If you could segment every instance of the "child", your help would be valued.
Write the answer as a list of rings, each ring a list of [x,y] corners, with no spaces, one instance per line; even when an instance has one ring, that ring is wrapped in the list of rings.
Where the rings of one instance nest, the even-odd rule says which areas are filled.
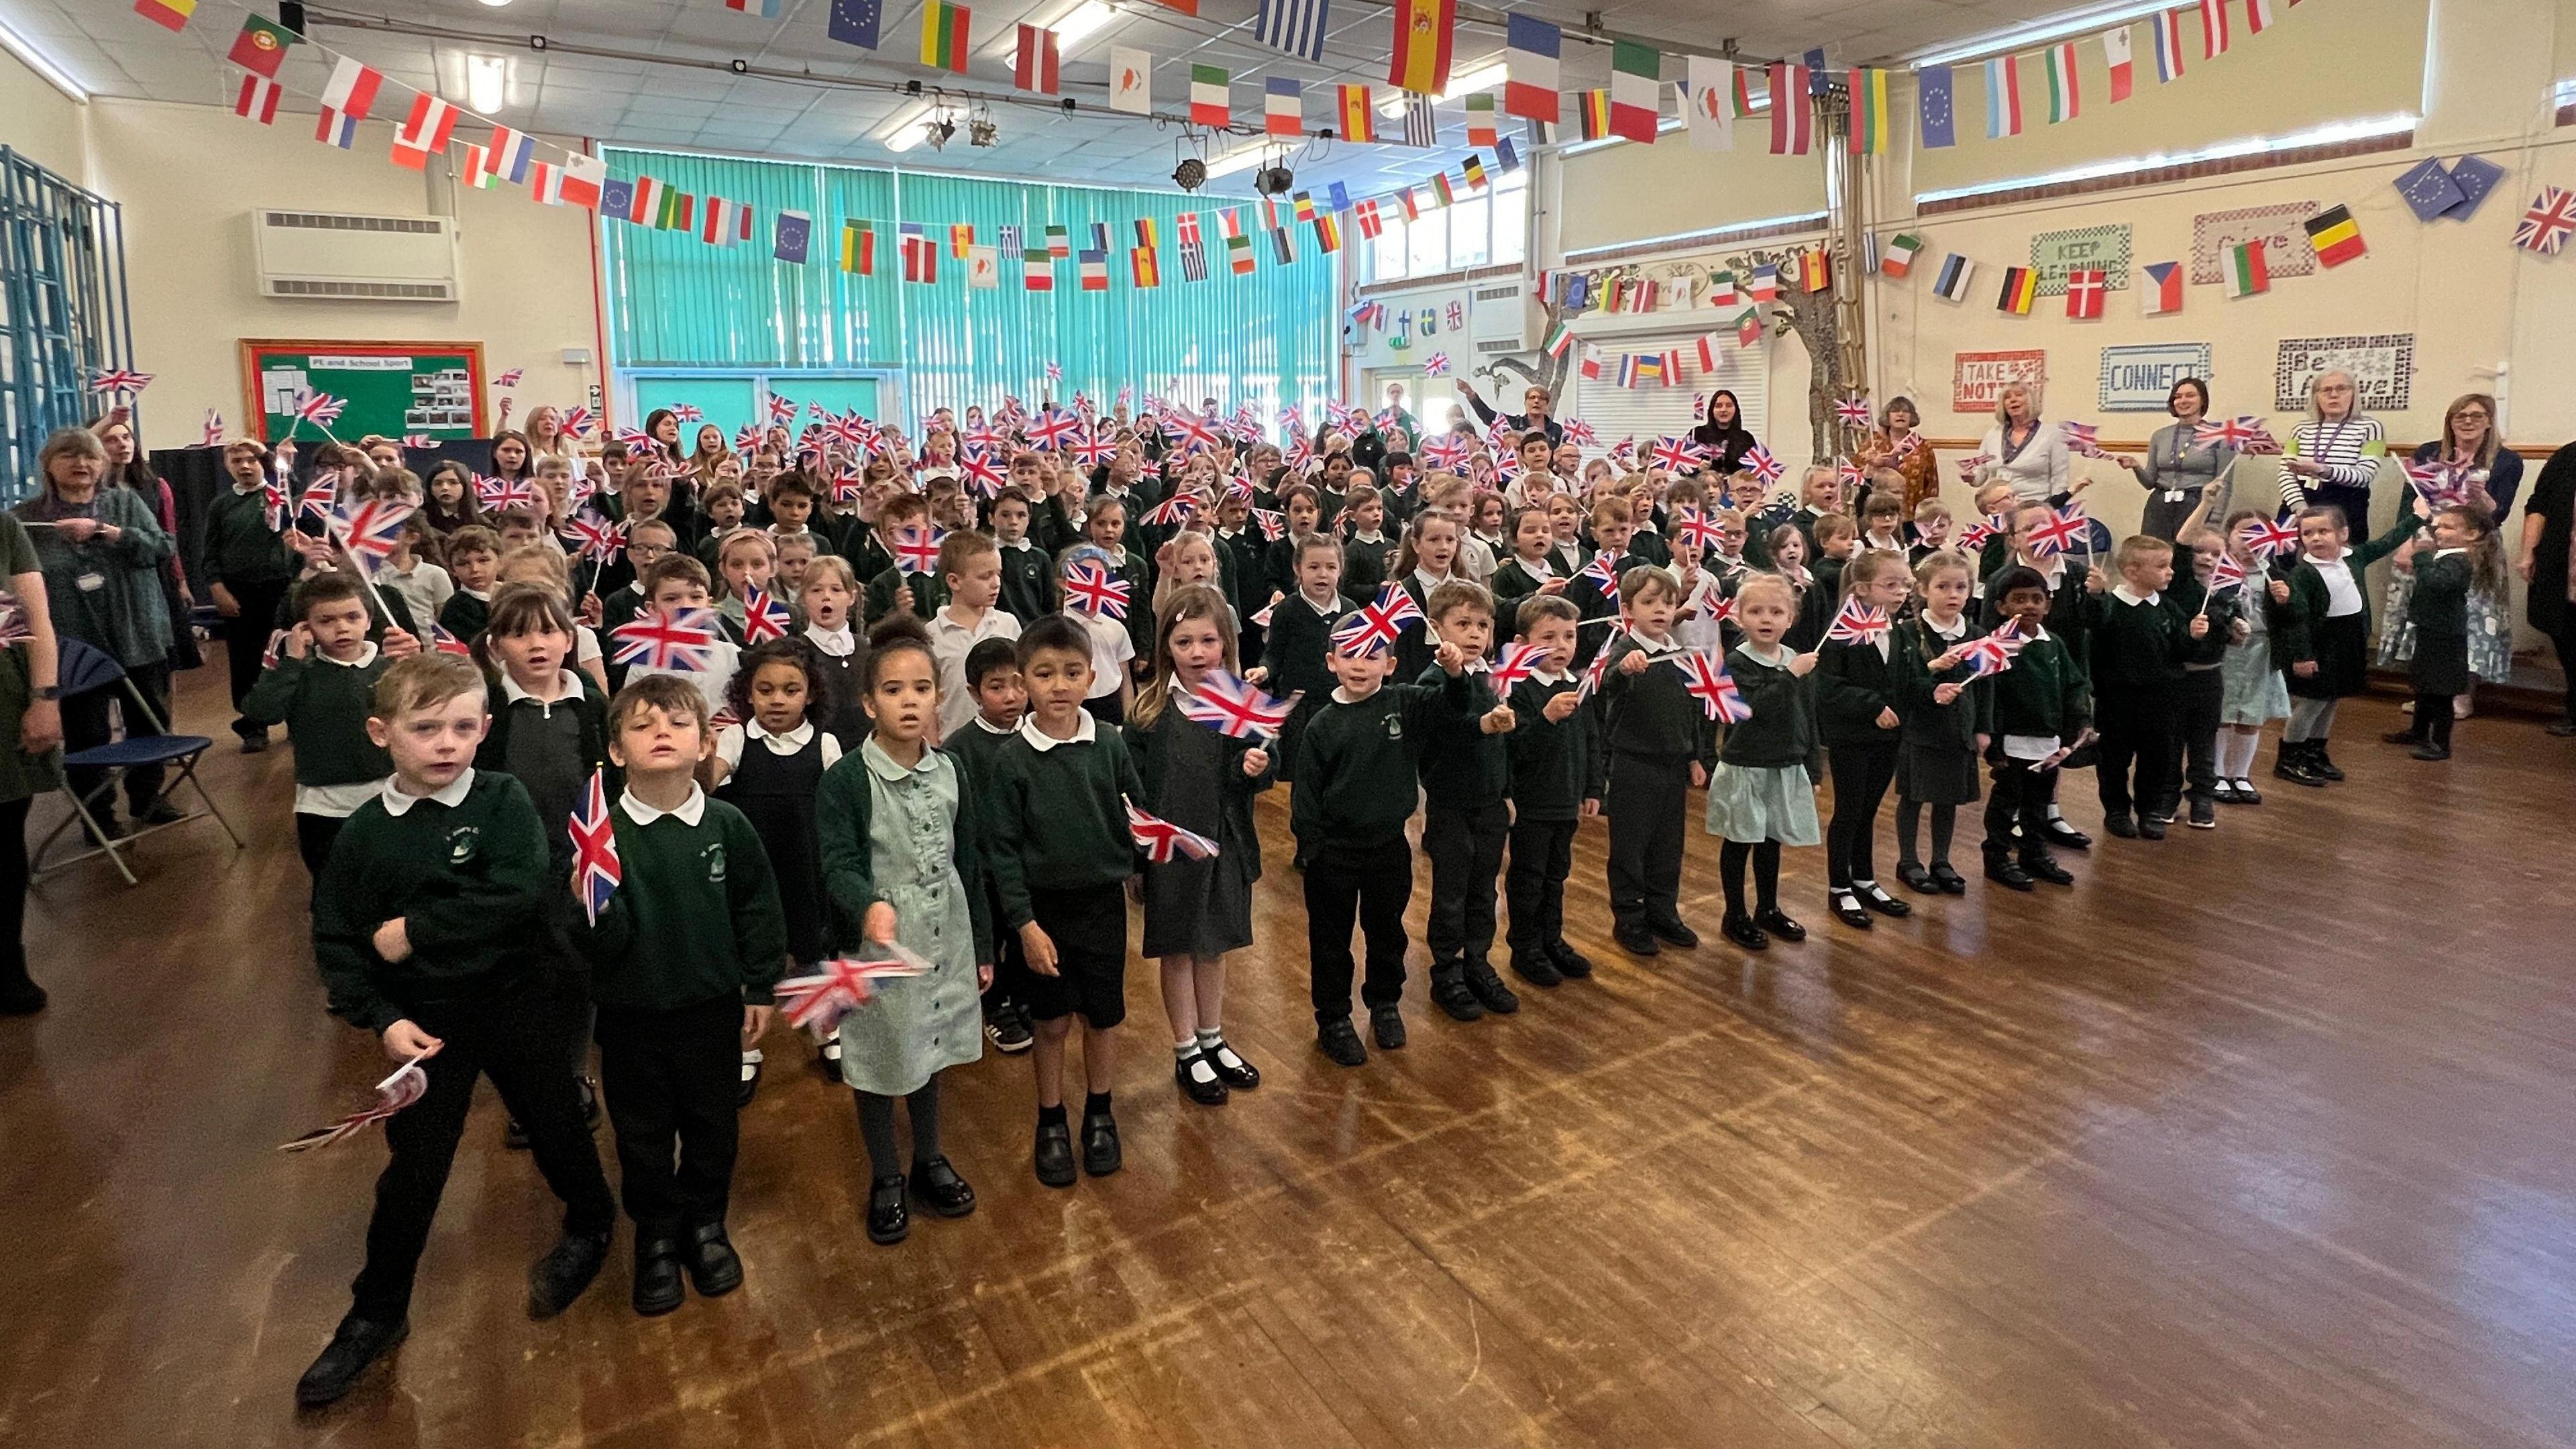
[[[425,498],[422,515],[432,529],[442,535],[449,535],[465,527],[483,525],[479,502],[469,467],[460,461],[448,459],[433,464],[425,484]]]
[[[1002,567],[1001,606],[1023,627],[1056,608],[1052,568],[1046,552],[1028,537],[1033,512],[1028,496],[1015,490],[1002,493],[992,504],[988,512]]]
[[[771,988],[780,977],[788,941],[779,892],[758,833],[735,806],[707,798],[696,777],[713,748],[704,696],[677,677],[648,676],[631,681],[610,706],[610,759],[625,772],[625,786],[609,813],[624,877],[594,924],[574,937],[591,962],[601,1076],[617,1146],[625,1208],[637,1227],[632,1305],[640,1316],[667,1314],[683,1302],[682,1273],[702,1297],[722,1296],[741,1285],[742,1265],[727,1236],[725,1220],[738,1137],[740,1053],[757,1046],[773,1014]]]
[[[1512,515],[1509,525],[1509,556],[1492,575],[1491,586],[1497,610],[1512,611],[1527,598],[1541,594],[1555,595],[1567,588],[1567,580],[1558,575],[1551,560],[1552,533],[1546,510],[1527,506]]]
[[[1846,564],[1859,550],[1859,528],[1855,521],[1843,514],[1828,514],[1816,520],[1809,531],[1814,547],[1813,570],[1826,598],[1835,600],[1841,596],[1841,573]],[[1828,604],[1828,617],[1833,606]]]
[[[1567,977],[1589,977],[1592,964],[1567,944],[1563,934],[1563,888],[1570,871],[1570,850],[1579,819],[1597,814],[1599,807],[1593,713],[1584,710],[1577,682],[1571,675],[1578,611],[1570,602],[1550,594],[1523,598],[1517,614],[1519,642],[1549,651],[1537,669],[1514,688],[1509,700],[1516,723],[1507,740],[1511,797],[1510,866],[1505,885],[1510,912],[1507,939],[1512,970],[1535,986],[1552,987]]]
[[[1062,615],[1080,625],[1091,642],[1093,669],[1087,686],[1092,694],[1083,701],[1084,708],[1107,724],[1121,724],[1133,699],[1133,683],[1127,666],[1134,656],[1133,638],[1124,622],[1101,613],[1085,613],[1062,587],[1062,578],[1076,565],[1087,564],[1115,577],[1119,567],[1113,555],[1091,544],[1077,544],[1065,552],[1059,563],[1059,592],[1067,601]],[[1130,614],[1145,612],[1148,603],[1132,585],[1127,608]]]
[[[1713,730],[1702,702],[1687,691],[1678,661],[1683,647],[1672,631],[1683,598],[1678,583],[1662,569],[1642,564],[1629,568],[1619,582],[1625,629],[1611,645],[1602,687],[1606,717],[1603,734],[1607,781],[1602,807],[1610,819],[1607,874],[1615,941],[1635,956],[1654,956],[1664,941],[1687,951],[1700,941],[1678,912],[1688,789],[1705,787],[1714,757]]]
[[[2064,551],[2041,556],[2034,546],[2035,529],[2054,513],[2047,503],[2032,502],[2009,506],[2011,525],[2005,546],[2009,562],[1986,572],[1981,620],[1990,630],[2004,617],[1995,589],[2002,573],[2017,566],[2037,573],[2051,594],[2045,618],[2047,628],[2059,641],[2073,666],[2089,675],[2088,596],[2100,571],[2089,566],[2081,571],[2069,567]],[[2048,844],[2068,849],[2087,850],[2093,840],[2064,819],[2054,796],[2056,775],[2049,775],[2051,793],[2043,806]]]
[[[414,619],[436,619],[456,590],[452,577],[436,560],[443,552],[438,536],[418,513],[406,521],[397,538],[395,551],[377,578],[378,585],[400,595]]]
[[[1252,799],[1273,782],[1273,760],[1265,745],[1224,735],[1182,714],[1175,696],[1198,691],[1213,672],[1236,673],[1235,635],[1229,608],[1218,591],[1203,584],[1168,589],[1157,614],[1154,672],[1123,731],[1145,791],[1138,807],[1219,843],[1218,854],[1204,861],[1180,857],[1145,867],[1143,954],[1159,960],[1164,1004],[1174,1035],[1175,1081],[1185,1095],[1200,1105],[1222,1105],[1232,1092],[1258,1087],[1260,1073],[1224,1040],[1221,1023],[1227,953],[1252,944],[1252,893],[1260,874],[1260,843],[1252,815]]]
[[[1496,934],[1496,887],[1511,822],[1508,794],[1510,763],[1504,736],[1515,728],[1515,712],[1482,678],[1471,674],[1465,686],[1471,702],[1467,716],[1434,716],[1419,769],[1427,807],[1421,845],[1433,868],[1426,941],[1432,953],[1431,999],[1456,1021],[1475,1021],[1489,1011],[1506,1016],[1518,1010],[1518,1000],[1487,960]],[[1439,643],[1453,646],[1468,659],[1482,661],[1490,652],[1494,622],[1492,597],[1480,586],[1459,578],[1432,590],[1426,614]],[[1415,682],[1435,686],[1442,684],[1434,666]]]
[[[974,646],[987,639],[1016,640],[1022,631],[1020,621],[998,607],[1003,579],[1002,552],[991,538],[963,529],[950,532],[941,543],[939,569],[948,602],[928,620],[927,635],[937,668],[939,687],[934,743],[943,743],[956,734],[977,709],[965,676],[965,661]]]
[[[1121,704],[1132,703],[1136,664],[1150,652],[1152,623],[1151,576],[1144,560],[1124,544],[1128,515],[1126,506],[1114,497],[1099,495],[1089,501],[1083,521],[1084,539],[1107,560],[1110,571],[1129,585],[1129,607],[1125,625],[1129,638],[1129,647],[1119,675]]]
[[[499,514],[494,526],[501,552],[505,556],[512,550],[551,544],[559,551],[561,546],[544,527],[537,511],[527,508],[510,508]]]
[[[656,561],[676,551],[676,535],[669,524],[658,519],[629,524],[625,549],[618,559],[594,572],[590,591],[595,592],[606,586],[600,628],[606,634],[631,620],[647,606],[639,584],[642,573]],[[622,669],[611,669],[612,683],[622,680]]]
[[[701,494],[699,507],[707,528],[706,536],[696,549],[696,556],[714,573],[720,572],[717,550],[727,538],[742,527],[747,505],[743,490],[739,482],[715,482]]]
[[[523,546],[504,553],[496,572],[495,593],[514,584],[539,586],[564,602],[568,613],[579,614],[573,605],[568,568],[563,555],[539,547]],[[576,621],[572,630],[575,642],[573,664],[606,694],[607,686],[602,646],[594,630]]]
[[[819,536],[808,529],[790,533],[773,535],[776,557],[777,591],[781,598],[792,606],[801,608],[803,588],[814,561],[820,554]]]
[[[2224,531],[2228,554],[2247,575],[2237,616],[2245,632],[2230,643],[2222,663],[2223,688],[2213,793],[2217,803],[2260,804],[2263,796],[2249,778],[2263,729],[2270,721],[2286,719],[2291,708],[2282,672],[2272,658],[2273,625],[2285,606],[2287,587],[2284,578],[2267,573],[2267,566],[2255,558],[2244,530],[2267,516],[2250,509],[2229,514]]]
[[[1424,616],[1426,623],[1405,626],[1395,647],[1395,679],[1415,679],[1430,664],[1438,644],[1428,624],[1428,600],[1431,594],[1454,577],[1462,532],[1459,519],[1435,506],[1418,513],[1406,531],[1394,564],[1394,578]]]
[[[1373,598],[1395,564],[1400,544],[1384,536],[1385,504],[1383,496],[1373,487],[1357,487],[1349,493],[1343,516],[1350,530],[1344,550],[1344,575],[1352,592]]]
[[[1338,1065],[1364,1065],[1367,1054],[1350,1022],[1353,961],[1350,942],[1355,921],[1366,937],[1367,973],[1361,993],[1380,1050],[1399,1049],[1407,1039],[1399,1008],[1405,973],[1404,911],[1412,890],[1412,854],[1404,834],[1417,799],[1419,766],[1435,714],[1469,715],[1464,651],[1442,642],[1435,653],[1445,684],[1386,685],[1391,653],[1379,639],[1372,646],[1333,646],[1328,661],[1338,686],[1309,722],[1300,740],[1290,821],[1304,878],[1310,964],[1310,997],[1318,1023],[1318,1049]],[[1356,611],[1335,626],[1360,620]]]
[[[604,1263],[616,1212],[563,1058],[580,1013],[578,991],[547,965],[535,939],[547,896],[564,888],[549,879],[539,821],[522,785],[505,775],[475,771],[471,762],[486,728],[483,676],[469,661],[440,652],[399,660],[377,682],[366,731],[393,767],[381,790],[348,817],[314,894],[314,953],[334,1015],[377,1036],[396,1064],[419,1060],[426,1092],[383,1124],[387,1150],[351,1308],[296,1388],[299,1405],[316,1408],[345,1396],[365,1370],[404,1338],[414,1278],[479,1075],[489,1075],[511,1113],[527,1124],[540,1171],[566,1208],[561,1238],[530,1272],[529,1310],[540,1318],[560,1313],[586,1289]]]
[[[1271,591],[1281,595],[1294,594],[1299,588],[1298,578],[1305,539],[1316,534],[1320,507],[1313,485],[1301,482],[1289,486],[1279,494],[1280,507],[1285,517],[1286,535],[1269,546],[1266,573]]]
[[[2017,891],[2031,891],[2035,879],[2070,886],[2074,878],[2051,855],[2048,807],[2054,801],[2059,768],[2074,750],[2091,740],[2091,701],[2086,672],[2065,642],[2046,624],[2058,593],[2035,568],[2013,565],[1987,579],[1986,605],[2011,622],[2024,641],[2011,668],[1994,677],[1994,740],[1986,753],[1992,772],[1983,846],[1986,878]]]
[[[827,772],[818,806],[823,870],[837,940],[901,944],[932,964],[928,976],[883,981],[871,1001],[843,1018],[834,1037],[842,1080],[851,1088],[873,1176],[866,1228],[871,1241],[891,1245],[909,1236],[907,1190],[942,1217],[961,1218],[975,1210],[975,1193],[940,1150],[939,1073],[982,1056],[973,997],[992,982],[994,953],[978,830],[978,774],[928,743],[939,697],[935,662],[921,625],[900,615],[877,628],[869,648],[864,698],[873,731],[854,756]],[[914,1140],[908,1175],[894,1136],[894,1098],[905,1097]]]
[[[1969,675],[1961,660],[1961,649],[1980,635],[1964,614],[1974,585],[1974,567],[1964,554],[1936,549],[1914,567],[1914,580],[1923,600],[1922,611],[1895,629],[1900,643],[1894,661],[1899,674],[1901,728],[1895,778],[1900,882],[1917,894],[1965,894],[1966,882],[1948,859],[1958,807],[1979,800],[1978,760],[1992,740],[1992,690]],[[1921,813],[1927,803],[1931,808],[1931,867],[1927,872],[1917,851]]]
[[[1806,929],[1778,907],[1778,880],[1781,845],[1814,846],[1822,840],[1812,797],[1822,771],[1816,706],[1805,678],[1817,667],[1815,653],[1791,654],[1784,642],[1799,606],[1796,589],[1777,574],[1757,573],[1744,580],[1736,599],[1736,620],[1745,637],[1727,657],[1728,669],[1752,713],[1748,719],[1728,726],[1708,788],[1705,829],[1724,838],[1719,861],[1727,911],[1721,928],[1729,940],[1749,951],[1765,951],[1772,936],[1792,942],[1804,940]],[[1757,891],[1752,909],[1747,908],[1745,878],[1749,861]],[[1780,531],[1797,539],[1795,528],[1784,524]]]
[[[1918,568],[1930,554],[1948,549],[1954,517],[1948,506],[1936,498],[1926,498],[1915,507],[1913,525],[1915,540],[1908,550],[1909,565]],[[1976,566],[1973,559],[1970,563],[1972,594],[1977,579]]]
[[[1093,686],[1094,636],[1075,618],[1051,614],[1020,636],[1018,657],[1030,704],[1016,737],[1003,743],[984,794],[990,829],[985,848],[1003,912],[999,925],[1017,934],[1022,954],[1008,987],[1036,1021],[1035,1073],[1039,1110],[1033,1157],[1036,1175],[1048,1187],[1072,1186],[1075,1166],[1063,1101],[1066,1044],[1074,1014],[1084,1017],[1083,1062],[1088,1089],[1082,1123],[1082,1167],[1096,1177],[1118,1171],[1122,1156],[1110,1093],[1115,1077],[1115,1030],[1125,1017],[1126,880],[1134,873],[1134,847],[1122,801],[1143,799],[1145,790],[1120,734],[1085,706]]]
[[[2421,497],[2388,533],[2355,549],[2347,548],[2348,530],[2342,511],[2331,504],[2307,507],[2298,514],[2301,554],[2286,580],[2287,612],[2278,635],[2277,662],[2286,670],[2293,709],[2276,760],[2275,775],[2314,787],[2344,778],[2325,753],[2339,698],[2363,690],[2370,617],[2364,577],[2368,567],[2400,546],[2421,526],[2426,508]]]
[[[812,647],[819,672],[830,679],[830,708],[814,715],[849,754],[870,731],[860,698],[864,693],[864,646],[852,627],[852,612],[859,602],[855,578],[847,559],[828,553],[815,558],[799,598],[807,622],[801,637]]]
[[[754,589],[775,598],[776,547],[766,532],[745,528],[726,536],[716,545],[719,591],[719,612],[735,642],[741,643],[747,620],[747,594]],[[786,605],[790,618],[790,633],[802,628],[794,605]]]
[[[265,670],[241,702],[242,717],[264,732],[271,723],[286,724],[295,755],[295,822],[299,854],[317,887],[343,822],[379,791],[392,766],[381,744],[371,741],[368,725],[375,686],[393,660],[420,652],[416,639],[392,629],[382,650],[368,638],[370,621],[362,582],[353,573],[318,573],[296,584],[290,599],[294,623],[276,663]]]
[[[1902,483],[1900,478],[1893,488],[1874,488],[1862,506],[1860,524],[1861,532],[1856,544],[1857,551],[1878,551],[1905,554],[1909,547],[1904,528]]]
[[[2474,506],[2454,504],[2434,512],[2429,523],[2434,552],[2416,564],[2408,619],[2416,635],[2411,670],[2416,696],[2412,726],[2385,734],[2388,743],[2413,744],[2412,758],[2436,762],[2450,758],[2455,699],[2469,690],[2469,600],[2473,589],[2495,592],[2503,587],[2501,558],[2490,515]]]
[[[1545,504],[1552,536],[1549,552],[1551,564],[1560,575],[1569,577],[1583,568],[1587,555],[1581,536],[1584,520],[1582,506],[1571,493],[1550,495]]]
[[[1836,919],[1855,929],[1871,929],[1873,912],[1893,917],[1910,915],[1910,906],[1886,893],[1875,880],[1873,858],[1876,816],[1896,770],[1903,720],[1896,707],[1900,700],[1900,670],[1893,661],[1893,628],[1871,641],[1825,639],[1819,646],[1814,674],[1817,712],[1833,778],[1834,806],[1826,836],[1830,910]],[[1864,606],[1891,618],[1907,597],[1910,583],[1900,553],[1871,552],[1854,556],[1844,568],[1841,609]]]
[[[658,612],[708,608],[709,587],[706,569],[694,558],[675,552],[656,560],[639,582],[649,609]],[[706,650],[706,668],[698,670],[664,669],[641,663],[627,667],[625,684],[630,685],[638,679],[663,675],[679,676],[698,688],[711,716],[729,704],[728,687],[739,663],[741,649],[719,625],[713,631],[713,642]]]
[[[2225,690],[2222,669],[2227,650],[2249,631],[2240,616],[2246,593],[2241,586],[2213,594],[2209,586],[2227,546],[2218,531],[2195,520],[2179,530],[2180,547],[2189,550],[2192,567],[2167,585],[2165,603],[2187,627],[2176,656],[2179,673],[2173,698],[2176,724],[2162,774],[2165,793],[2155,813],[2169,824],[2188,795],[2188,822],[2193,829],[2216,828],[2217,744]],[[2189,620],[2207,618],[2210,627],[2198,634],[2188,633]]]
[[[1339,619],[1358,606],[1337,592],[1345,554],[1328,535],[1310,534],[1296,554],[1294,592],[1274,604],[1264,644],[1263,664],[1253,675],[1266,689],[1281,697],[1300,696],[1279,737],[1279,778],[1291,782],[1300,738],[1306,725],[1323,706],[1335,678],[1329,663],[1329,633]]]
[[[944,595],[932,596],[939,587],[935,575],[910,573],[895,560],[894,543],[910,530],[928,530],[927,503],[917,494],[897,494],[885,500],[878,510],[877,526],[853,561],[866,583],[866,621],[871,624],[894,612],[912,612],[918,617],[945,604]]]
[[[447,568],[456,590],[437,614],[437,623],[459,638],[469,641],[481,633],[486,623],[502,550],[500,538],[488,528],[473,524],[453,531],[446,539]]]
[[[224,461],[232,486],[213,495],[206,505],[203,544],[203,568],[212,577],[211,596],[224,624],[231,702],[237,711],[260,677],[263,651],[295,578],[295,561],[266,517],[266,454],[259,443],[239,439],[225,447]],[[268,743],[266,726],[241,717],[233,723],[244,754],[263,750]]]
[[[774,545],[782,551],[790,540],[806,540],[814,543],[819,552],[819,537],[809,527],[819,499],[814,485],[802,472],[787,472],[769,481],[761,494],[770,519],[768,530]]]
[[[2100,745],[2096,774],[2108,832],[2119,838],[2163,839],[2170,819],[2159,815],[2165,796],[2165,772],[2179,725],[2175,697],[2186,625],[2164,596],[2174,577],[2170,543],[2141,534],[2122,540],[2113,557],[2121,584],[2093,597],[2088,612],[2091,672]],[[2207,616],[2193,612],[2186,637],[2199,641],[2211,631]]]
[[[1613,630],[1602,622],[1620,617],[1622,601],[1615,590],[1604,587],[1597,575],[1586,571],[1572,576],[1564,595],[1577,605],[1580,615],[1576,663],[1587,665]],[[1595,562],[1606,557],[1611,577],[1620,578],[1646,562],[1630,552],[1629,545],[1634,531],[1629,501],[1614,494],[1597,499],[1589,515],[1597,551]]]
[[[980,641],[967,655],[965,673],[978,710],[968,725],[947,737],[940,749],[977,779],[989,782],[1003,742],[1015,736],[1027,701],[1017,666],[1016,641],[996,637]],[[1033,1037],[1024,1011],[997,980],[983,989],[984,1034],[1002,1052],[1013,1054],[1030,1049]],[[996,938],[993,961],[998,973],[1015,959],[1017,942],[1005,933]],[[998,918],[999,907],[988,871],[983,879],[988,913]]]
[[[746,652],[728,687],[728,702],[735,721],[718,728],[706,778],[716,798],[740,810],[764,845],[783,913],[789,968],[810,967],[824,958],[824,902],[815,803],[824,776],[843,756],[839,740],[816,724],[835,707],[830,680],[808,643],[792,638],[768,640]],[[756,1047],[743,1053],[739,1095],[745,1105],[756,1089],[764,1059]],[[820,1047],[821,1065],[837,1073],[837,1038]]]

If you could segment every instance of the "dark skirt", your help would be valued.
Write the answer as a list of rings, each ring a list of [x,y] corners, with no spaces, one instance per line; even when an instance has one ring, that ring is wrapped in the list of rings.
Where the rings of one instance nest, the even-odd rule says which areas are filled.
[[[2303,676],[2287,671],[2288,693],[2297,698],[2337,699],[2362,692],[2366,682],[2367,612],[2322,619],[2313,626],[2310,638],[2318,670],[2312,675]]]
[[[1258,840],[1237,840],[1227,826],[1227,772],[1238,760],[1222,735],[1174,714],[1156,720],[1156,743],[1162,752],[1159,794],[1150,806],[1167,821],[1222,842],[1218,855],[1204,861],[1177,856],[1169,862],[1148,864],[1143,871],[1143,926],[1141,955],[1154,958],[1182,955],[1215,956],[1252,944],[1252,879],[1258,868]]]
[[[1908,742],[1900,746],[1895,779],[1899,799],[1934,805],[1957,805],[1973,803],[1981,799],[1978,761],[1973,751],[1950,745],[1933,745]]]
[[[2418,629],[2412,666],[2413,686],[2420,694],[2455,695],[2468,692],[2472,684],[2468,662],[2468,640],[2465,634],[2429,633]]]

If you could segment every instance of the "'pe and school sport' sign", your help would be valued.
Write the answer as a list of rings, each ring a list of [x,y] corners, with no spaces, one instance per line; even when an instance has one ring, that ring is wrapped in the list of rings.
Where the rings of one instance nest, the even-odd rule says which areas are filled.
[[[2037,393],[2044,393],[2047,355],[2044,349],[1965,352],[1955,353],[1952,411],[1962,413],[1992,413],[2001,389],[2008,383],[2026,383]]]
[[[2098,411],[2164,413],[2173,384],[2184,376],[2210,380],[2213,350],[2210,343],[2170,343],[2104,347],[2100,354]]]

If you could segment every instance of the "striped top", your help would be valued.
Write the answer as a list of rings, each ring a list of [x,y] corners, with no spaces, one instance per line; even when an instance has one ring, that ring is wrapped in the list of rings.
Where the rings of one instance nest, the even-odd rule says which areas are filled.
[[[2319,485],[2341,488],[2368,488],[2376,474],[2378,461],[2387,455],[2382,427],[2376,418],[2358,416],[2335,421],[2303,423],[2294,430],[2285,451],[2287,456],[2305,458],[2323,466],[2323,475],[2311,480],[2284,470],[2280,486],[2283,505],[2296,510],[2314,501],[2310,489]]]

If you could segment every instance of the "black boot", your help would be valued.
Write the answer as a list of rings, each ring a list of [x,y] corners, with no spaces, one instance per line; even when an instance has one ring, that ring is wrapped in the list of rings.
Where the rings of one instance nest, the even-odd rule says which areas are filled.
[[[1546,949],[1549,957],[1563,976],[1572,979],[1588,977],[1593,969],[1591,961],[1566,943],[1561,936],[1548,942]]]
[[[531,1319],[546,1319],[561,1313],[580,1297],[602,1269],[611,1239],[609,1232],[589,1234],[566,1232],[549,1252],[530,1268],[528,1310]]]
[[[2347,777],[2329,758],[2326,739],[2321,737],[2310,742],[2309,768],[2316,775],[2326,782],[2341,782]]]
[[[649,1236],[639,1233],[636,1243],[631,1305],[640,1316],[658,1316],[675,1310],[685,1301],[679,1243],[669,1236]]]
[[[2321,788],[2326,781],[2312,769],[2309,762],[2310,746],[2305,742],[2284,741],[2278,746],[2273,776],[2304,786]]]
[[[692,1234],[685,1265],[691,1285],[700,1296],[712,1298],[734,1291],[743,1281],[743,1269],[738,1255],[730,1243],[724,1224],[720,1221],[699,1225]]]
[[[300,1407],[317,1408],[334,1402],[348,1394],[368,1367],[391,1351],[408,1333],[407,1317],[386,1321],[364,1319],[354,1310],[340,1322],[332,1339],[300,1379],[295,1394]]]

